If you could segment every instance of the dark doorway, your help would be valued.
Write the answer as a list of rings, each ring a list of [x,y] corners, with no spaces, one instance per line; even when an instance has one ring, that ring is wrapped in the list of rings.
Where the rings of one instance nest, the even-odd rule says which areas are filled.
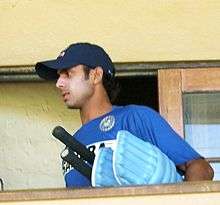
[[[121,89],[117,99],[116,100],[114,104],[119,105],[136,104],[141,105],[145,105],[150,107],[157,111],[159,110],[158,101],[158,93],[157,76],[131,76],[127,77],[119,77],[117,78],[120,84]]]

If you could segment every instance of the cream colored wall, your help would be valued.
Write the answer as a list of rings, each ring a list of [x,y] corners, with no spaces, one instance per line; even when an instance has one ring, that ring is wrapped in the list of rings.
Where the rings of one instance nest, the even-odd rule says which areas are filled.
[[[65,0],[5,0],[0,2],[0,46],[1,50],[0,57],[0,65],[29,64],[33,64],[39,60],[56,57],[59,52],[70,43],[78,41],[88,41],[100,44],[111,54],[113,61],[117,62],[174,60],[219,59],[220,47],[219,43],[220,37],[220,1],[216,0],[193,0],[185,0],[181,1],[175,0],[138,0],[134,1],[130,0]]]
[[[1,83],[0,88],[0,112],[1,114],[0,121],[0,177],[4,180],[5,189],[19,189],[59,187],[65,187],[61,167],[61,161],[59,156],[61,151],[64,147],[61,142],[60,142],[52,136],[51,131],[55,126],[60,125],[66,128],[68,132],[73,133],[80,125],[79,115],[77,111],[66,109],[59,96],[53,83],[19,83],[15,84]]]

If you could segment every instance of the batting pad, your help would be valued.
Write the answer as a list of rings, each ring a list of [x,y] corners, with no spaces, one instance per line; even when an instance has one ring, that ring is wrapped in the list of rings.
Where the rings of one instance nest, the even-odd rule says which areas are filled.
[[[115,186],[119,186],[119,185],[114,176],[113,170],[112,167],[112,162],[113,150],[110,148],[100,148],[97,155],[96,153],[96,156],[93,165],[91,178],[91,182],[93,187],[102,187]]]
[[[113,155],[112,163],[114,175],[119,185],[134,185],[153,184],[170,183],[174,183],[182,181],[181,176],[177,173],[176,168],[173,162],[163,153],[155,146],[136,137],[127,131],[122,130],[117,133],[116,147]]]

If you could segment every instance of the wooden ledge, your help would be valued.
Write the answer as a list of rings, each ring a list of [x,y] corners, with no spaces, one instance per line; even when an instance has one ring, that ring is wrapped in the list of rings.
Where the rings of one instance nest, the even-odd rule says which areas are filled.
[[[158,195],[184,194],[211,193],[220,192],[220,181],[213,181],[215,182],[207,181],[203,181],[201,182],[185,182],[178,184],[151,185],[145,186],[118,187],[114,188],[113,187],[109,188],[90,188],[68,189],[44,189],[22,190],[8,191],[0,192],[0,202],[26,201],[41,200],[76,199],[100,198],[119,197],[129,196],[130,197],[135,196]]]

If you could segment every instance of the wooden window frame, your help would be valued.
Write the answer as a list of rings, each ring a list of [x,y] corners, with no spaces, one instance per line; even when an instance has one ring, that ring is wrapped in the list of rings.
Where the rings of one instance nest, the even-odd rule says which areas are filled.
[[[220,91],[220,68],[199,68],[195,69],[168,69],[158,70],[158,77],[159,109],[160,113],[170,124],[173,128],[180,136],[184,138],[184,134],[183,111],[183,102],[182,97],[183,93],[204,92],[210,91],[208,92]]]

